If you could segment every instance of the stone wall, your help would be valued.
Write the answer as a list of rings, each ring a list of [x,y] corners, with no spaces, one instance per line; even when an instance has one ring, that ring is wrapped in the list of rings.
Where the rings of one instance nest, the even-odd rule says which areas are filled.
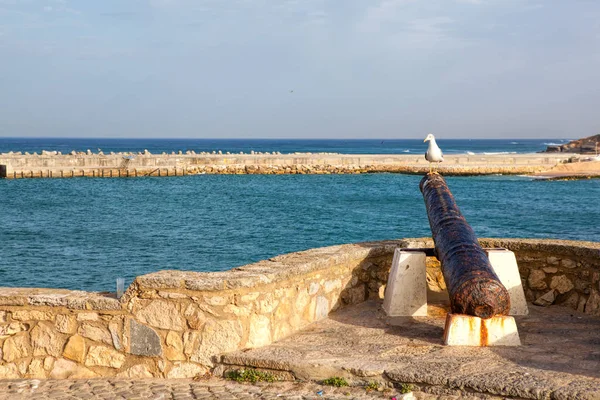
[[[420,155],[403,154],[375,155],[353,155],[329,153],[308,153],[286,154],[263,153],[243,154],[197,154],[189,152],[185,154],[151,154],[147,152],[132,155],[128,153],[111,154],[81,153],[62,155],[46,152],[42,155],[34,154],[5,153],[0,155],[0,166],[4,166],[5,177],[10,179],[31,178],[111,177],[164,176],[174,176],[194,174],[342,174],[384,172],[411,173],[426,173],[429,169],[429,163]],[[471,155],[456,154],[445,156],[445,162],[438,166],[439,170],[449,175],[508,174],[518,174],[533,173],[547,170],[568,159],[569,155],[561,154]]]
[[[174,271],[162,271],[138,277],[119,300],[108,294],[52,289],[0,288],[0,378],[86,378],[103,376],[180,378],[202,375],[215,366],[221,353],[267,345],[327,316],[331,311],[373,298],[382,297],[394,250],[398,247],[432,247],[431,239],[407,239],[401,240],[333,246],[284,255],[224,272],[206,273]],[[528,299],[536,300],[551,291],[555,294],[553,301],[595,315],[600,315],[600,243],[509,239],[483,239],[482,244],[488,247],[506,247],[516,252]]]

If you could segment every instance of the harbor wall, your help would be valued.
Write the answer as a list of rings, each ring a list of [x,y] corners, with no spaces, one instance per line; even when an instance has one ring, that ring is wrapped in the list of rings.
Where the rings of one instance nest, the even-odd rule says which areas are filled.
[[[143,153],[135,154],[85,154],[65,155],[51,154],[35,155],[9,154],[0,154],[0,165],[5,166],[5,177],[10,179],[31,178],[110,177],[167,176],[176,176],[196,174],[312,174],[390,172],[421,173],[429,172],[430,164],[420,155],[355,155],[323,153],[273,154],[164,154],[158,155]],[[548,170],[569,159],[569,154],[461,155],[445,155],[445,162],[436,167],[441,173],[458,175],[489,174],[499,173],[506,174],[516,174],[533,173]]]
[[[111,377],[143,378],[150,377],[181,378],[199,377],[210,371],[218,371],[221,354],[241,349],[265,346],[328,316],[329,312],[383,296],[394,250],[398,248],[432,248],[432,239],[420,238],[332,246],[283,255],[223,272],[205,273],[177,271],[162,271],[137,277],[119,300],[114,294],[55,289],[20,288],[0,288],[0,378],[80,378]],[[543,305],[558,304],[592,315],[600,315],[600,243],[551,240],[505,239],[481,239],[483,247],[505,247],[515,252],[527,298],[532,302],[543,296],[553,299]],[[445,286],[436,260],[429,257],[427,274],[430,289],[437,290]]]

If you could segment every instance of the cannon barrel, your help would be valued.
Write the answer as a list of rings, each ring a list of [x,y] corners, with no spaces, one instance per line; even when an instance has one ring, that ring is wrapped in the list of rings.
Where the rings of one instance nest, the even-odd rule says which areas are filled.
[[[449,292],[452,313],[471,315],[486,319],[498,315],[508,315],[510,307],[510,300],[508,292],[495,273],[492,268],[487,255],[478,242],[474,232],[460,211],[443,177],[436,173],[429,173],[421,181],[419,186],[424,198],[429,221],[435,246],[435,253],[441,263],[443,275]]]

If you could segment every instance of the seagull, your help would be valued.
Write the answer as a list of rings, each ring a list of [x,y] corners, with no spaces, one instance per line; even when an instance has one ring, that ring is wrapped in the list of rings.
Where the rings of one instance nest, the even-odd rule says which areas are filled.
[[[430,163],[439,163],[444,161],[442,152],[436,142],[434,135],[430,133],[425,139],[424,142],[429,141],[429,145],[427,150],[425,154],[425,159]],[[430,164],[430,174],[432,171],[432,167]]]

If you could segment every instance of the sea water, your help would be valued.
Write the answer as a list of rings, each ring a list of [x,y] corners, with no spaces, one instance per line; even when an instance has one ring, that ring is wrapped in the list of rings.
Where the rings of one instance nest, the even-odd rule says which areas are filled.
[[[422,196],[418,188],[419,176],[395,174],[353,175],[201,175],[180,177],[40,179],[0,180],[0,201],[2,205],[0,237],[0,286],[27,286],[114,291],[116,277],[124,277],[127,286],[135,276],[165,269],[201,271],[220,271],[285,253],[329,245],[397,238],[431,236]],[[506,176],[448,177],[447,181],[464,215],[479,237],[551,238],[600,241],[600,209],[596,206],[600,193],[600,180],[564,181],[537,181],[522,177]]]

